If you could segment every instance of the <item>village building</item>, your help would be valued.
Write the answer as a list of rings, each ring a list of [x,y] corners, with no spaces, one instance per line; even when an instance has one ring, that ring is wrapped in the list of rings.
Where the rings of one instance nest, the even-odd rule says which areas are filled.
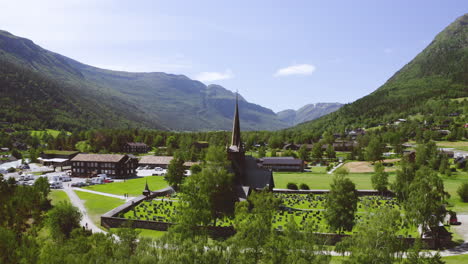
[[[270,170],[257,166],[257,159],[251,156],[245,155],[245,151],[241,141],[239,113],[238,108],[238,98],[236,98],[231,144],[227,149],[227,153],[228,159],[231,163],[231,170],[234,174],[234,189],[236,192],[238,200],[245,200],[252,191],[255,190],[265,189],[272,190],[274,186],[273,174]]]
[[[69,166],[71,165],[70,160],[74,157],[79,153],[78,151],[74,151],[54,150],[45,150],[39,155],[41,156],[37,159],[42,165],[47,166],[53,166],[55,170],[56,167],[60,167]]]
[[[266,157],[259,160],[260,161],[259,165],[260,167],[275,171],[295,171],[302,172],[304,169],[304,164],[303,160],[294,158],[295,157]]]
[[[149,156],[143,156],[138,163],[138,166],[147,166],[150,168],[161,167],[159,168],[167,169],[170,163],[173,158],[173,156],[153,156],[147,155]],[[186,161],[185,163],[184,161],[184,167],[185,169],[189,169],[192,165],[199,164],[199,162]]]
[[[299,150],[299,149],[301,146],[297,144],[291,143],[287,143],[289,144],[285,144],[283,148],[283,150]]]
[[[147,145],[147,144],[139,142],[129,142],[125,143],[122,149],[124,153],[147,153],[152,148]]]
[[[135,175],[138,162],[136,158],[130,155],[116,154],[79,154],[71,159],[72,167],[72,176],[77,177],[91,177],[96,176],[99,174],[105,174],[110,177],[117,178],[126,178]]]

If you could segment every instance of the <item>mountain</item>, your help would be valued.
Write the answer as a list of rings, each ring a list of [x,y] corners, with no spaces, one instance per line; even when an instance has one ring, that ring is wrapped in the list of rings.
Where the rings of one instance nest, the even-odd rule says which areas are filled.
[[[280,120],[284,122],[289,126],[293,126],[304,122],[314,120],[320,117],[333,112],[339,109],[344,104],[338,103],[318,103],[314,104],[308,104],[302,107],[296,111],[291,109],[284,110],[277,113]]]
[[[299,130],[315,130],[320,131],[329,130],[342,131],[346,129],[360,127],[370,127],[419,113],[429,115],[436,109],[436,102],[452,98],[468,97],[468,14],[465,14],[440,32],[430,44],[410,62],[397,72],[383,85],[372,93],[352,103],[344,105],[337,111],[310,122],[303,123],[293,128]]]
[[[87,65],[40,47],[30,40],[15,36],[5,31],[0,31],[0,61],[4,66],[0,72],[4,87],[8,87],[2,95],[3,99],[9,101],[8,108],[0,110],[0,121],[17,122],[27,118],[29,125],[40,126],[50,125],[54,128],[127,127],[143,127],[184,131],[227,130],[231,128],[234,105],[236,95],[223,87],[216,85],[207,86],[198,81],[192,80],[185,76],[159,72],[137,73],[107,70]],[[242,130],[272,130],[284,128],[288,126],[270,109],[248,102],[240,96],[240,113],[242,120]],[[15,73],[25,73],[21,80],[11,80]],[[28,119],[28,115],[31,110],[42,112]],[[44,114],[45,109],[51,109],[56,115]],[[20,108],[16,105],[24,101],[29,102]],[[35,118],[38,122],[32,122]]]

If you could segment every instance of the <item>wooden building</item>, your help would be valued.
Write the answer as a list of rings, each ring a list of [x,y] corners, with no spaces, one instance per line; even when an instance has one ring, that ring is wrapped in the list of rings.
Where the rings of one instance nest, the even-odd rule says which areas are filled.
[[[140,142],[128,142],[126,143],[125,143],[122,149],[124,153],[147,153],[150,149],[151,151],[151,147],[150,147],[144,143]]]
[[[266,157],[259,160],[260,161],[260,165],[261,167],[275,171],[297,171],[302,172],[304,168],[304,162],[300,159],[296,159],[293,157]]]
[[[153,156],[147,155],[149,156],[143,156],[140,160],[138,164],[140,166],[148,166],[153,168],[158,167],[165,169],[167,169],[170,163],[173,158],[173,156]],[[187,170],[188,169],[193,165],[195,164],[199,164],[199,162],[195,162],[187,161],[188,162],[184,162],[184,166]]]
[[[110,177],[117,178],[126,178],[132,176],[136,174],[136,169],[138,164],[138,160],[134,157],[130,155],[116,154],[78,154],[71,160],[72,166],[72,176],[77,177],[90,177],[95,176],[99,174],[105,174]]]

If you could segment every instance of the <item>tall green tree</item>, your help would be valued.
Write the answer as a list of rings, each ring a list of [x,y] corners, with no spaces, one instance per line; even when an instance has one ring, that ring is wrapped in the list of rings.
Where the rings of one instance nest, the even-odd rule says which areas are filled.
[[[327,197],[327,200],[325,204],[325,218],[331,230],[339,232],[352,230],[354,223],[354,216],[357,210],[358,195],[354,184],[347,176],[348,172],[345,168],[340,168],[335,171],[334,179],[330,186],[330,191]]]
[[[73,229],[80,227],[80,223],[82,216],[78,209],[69,203],[67,202],[60,202],[50,210],[47,215],[47,224],[53,238],[58,241],[61,241],[69,238],[71,233]]]
[[[415,177],[409,188],[409,195],[407,200],[404,204],[405,209],[408,220],[416,226],[420,225],[425,229],[438,226],[439,222],[443,222],[446,213],[445,206],[445,201],[449,195],[445,191],[443,182],[436,172],[425,166],[416,171]]]
[[[389,185],[388,178],[388,173],[385,172],[385,168],[382,163],[376,163],[374,166],[374,173],[371,178],[372,185],[374,189],[380,192],[384,192],[387,191],[388,183]]]
[[[376,136],[372,136],[370,141],[366,148],[365,149],[365,156],[366,160],[374,162],[381,159],[383,152],[383,144],[381,141],[380,137]]]
[[[365,263],[370,264],[390,264],[399,262],[403,258],[401,253],[404,249],[403,239],[398,238],[397,233],[401,228],[403,221],[400,216],[400,212],[396,209],[384,208],[380,208],[375,212],[367,215],[365,219],[357,224],[354,230],[355,234],[345,239],[338,248],[342,248],[348,250],[350,254],[349,258],[344,261],[344,263],[355,264]]]
[[[184,179],[184,175],[185,171],[184,166],[184,160],[180,157],[180,153],[176,153],[176,154],[173,159],[169,163],[166,175],[164,177],[170,186],[174,187],[177,191],[179,187],[182,183]]]

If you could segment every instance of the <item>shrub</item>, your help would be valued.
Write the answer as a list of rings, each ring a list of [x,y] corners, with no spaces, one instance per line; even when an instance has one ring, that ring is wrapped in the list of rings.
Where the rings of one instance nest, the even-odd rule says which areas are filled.
[[[462,183],[457,190],[457,193],[460,197],[463,202],[468,202],[468,182],[464,182],[466,183]]]
[[[12,167],[10,167],[7,171],[10,173],[12,173],[16,171],[16,169]]]
[[[293,183],[288,183],[287,185],[287,189],[296,190],[298,190],[298,188],[297,184]]]
[[[309,190],[310,189],[308,185],[304,183],[301,183],[299,187],[301,190]]]

